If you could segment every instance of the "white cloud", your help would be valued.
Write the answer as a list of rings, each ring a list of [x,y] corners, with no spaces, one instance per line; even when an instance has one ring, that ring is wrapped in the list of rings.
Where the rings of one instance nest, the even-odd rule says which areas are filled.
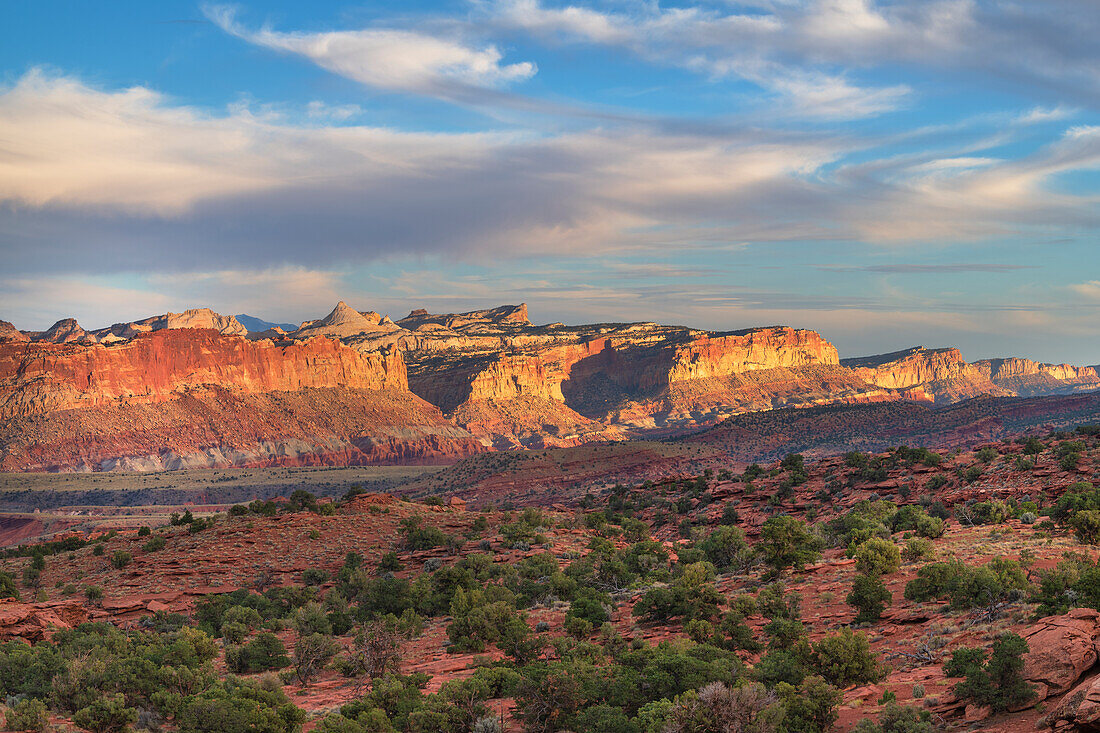
[[[503,64],[501,51],[491,45],[474,48],[457,41],[401,29],[371,29],[306,33],[302,32],[282,33],[266,27],[254,32],[237,23],[233,9],[222,6],[205,6],[204,11],[209,18],[225,31],[251,43],[275,50],[299,55],[330,71],[375,88],[450,97],[465,87],[493,88],[530,78],[537,70],[531,62]]]
[[[344,122],[362,114],[363,110],[359,105],[352,104],[340,105],[331,105],[319,100],[315,100],[308,103],[307,108],[307,114],[310,119],[321,121]]]
[[[1100,301],[1100,280],[1092,280],[1081,283],[1071,285],[1070,288],[1078,294],[1088,299]]]
[[[1063,191],[1054,185],[1064,172],[1100,168],[1100,130],[1082,125],[1032,155],[1016,160],[932,151],[906,157],[882,158],[856,140],[787,132],[674,133],[637,125],[538,136],[506,133],[414,133],[364,126],[295,125],[239,106],[219,116],[177,104],[146,89],[99,91],[74,80],[31,72],[0,95],[0,203],[0,270],[13,273],[65,267],[92,272],[138,270],[147,266],[181,272],[256,270],[259,263],[288,264],[327,271],[347,263],[437,253],[460,259],[553,252],[601,253],[684,247],[707,248],[748,241],[858,239],[870,242],[978,239],[1010,231],[1096,231],[1100,224],[1093,198]]]
[[[1044,107],[1038,106],[1018,116],[1016,119],[1017,124],[1028,125],[1039,124],[1064,120],[1075,115],[1077,111],[1061,105],[1054,107]]]

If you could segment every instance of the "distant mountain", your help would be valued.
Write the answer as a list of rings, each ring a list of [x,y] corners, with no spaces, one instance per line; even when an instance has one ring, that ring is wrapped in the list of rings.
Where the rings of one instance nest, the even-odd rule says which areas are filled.
[[[236,314],[235,318],[251,332],[262,332],[274,327],[278,327],[287,332],[291,332],[298,329],[298,324],[272,322],[259,318],[245,314]]]

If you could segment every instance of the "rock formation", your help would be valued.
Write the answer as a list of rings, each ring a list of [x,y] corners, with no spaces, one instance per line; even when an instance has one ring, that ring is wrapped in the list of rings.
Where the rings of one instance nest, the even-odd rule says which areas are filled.
[[[733,416],[770,409],[910,400],[948,404],[978,396],[1065,394],[1100,388],[1096,369],[1009,359],[967,363],[956,348],[915,348],[878,356],[840,360],[836,348],[817,332],[781,326],[717,333],[656,323],[532,324],[524,304],[446,315],[417,310],[396,322],[379,312],[355,309],[342,300],[329,314],[287,333],[278,328],[251,333],[236,319],[204,308],[162,315],[88,332],[68,318],[41,334],[25,334],[0,323],[0,421],[46,417],[100,409],[100,420],[121,419],[138,405],[172,404],[160,417],[201,392],[204,405],[227,403],[209,397],[215,388],[239,403],[257,405],[267,395],[292,394],[308,413],[317,405],[300,396],[311,389],[396,394],[414,405],[422,431],[413,442],[429,434],[436,436],[422,446],[424,456],[462,454],[488,446],[500,448],[570,446],[589,441],[670,435],[713,425]],[[272,461],[283,451],[288,462],[315,451],[365,461],[403,453],[399,446],[362,448],[363,442],[339,431],[354,428],[351,422],[323,432],[324,439],[302,434],[303,426],[286,425],[286,434],[229,429],[231,443],[180,441],[179,448],[200,463]],[[90,466],[173,463],[147,446],[126,454],[120,437],[106,453],[72,459]],[[400,426],[400,421],[373,414],[369,430]],[[9,450],[8,465],[41,465],[40,459],[12,463]],[[63,430],[46,442],[60,446]],[[388,406],[408,418],[408,408]]]
[[[0,320],[0,341],[10,341],[25,342],[30,340],[27,335],[15,328],[13,324],[9,322]]]
[[[449,424],[438,410],[409,392],[404,362],[399,351],[362,352],[325,337],[295,341],[252,341],[207,329],[165,330],[143,333],[126,342],[109,345],[0,342],[0,465],[6,469],[111,468],[157,469],[189,466],[414,462],[459,457],[483,449],[468,433]]]
[[[1019,358],[1002,358],[975,362],[974,366],[981,370],[996,386],[1021,396],[1028,396],[1046,394],[1057,394],[1100,389],[1100,377],[1095,367],[1079,367],[1067,364],[1047,364]]]
[[[981,395],[1005,396],[1012,393],[995,385],[984,370],[963,360],[957,348],[926,349],[922,345],[905,350],[882,355],[842,360],[842,364],[853,371],[857,377],[865,381],[885,388],[905,390],[920,387],[934,402],[953,402]]]

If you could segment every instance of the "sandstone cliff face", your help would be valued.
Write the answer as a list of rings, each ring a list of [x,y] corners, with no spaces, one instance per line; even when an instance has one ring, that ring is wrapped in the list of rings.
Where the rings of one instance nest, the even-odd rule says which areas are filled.
[[[851,369],[858,378],[884,388],[902,390],[920,387],[936,402],[953,402],[981,395],[1006,396],[1008,392],[994,384],[982,369],[966,362],[957,348],[931,349],[915,347],[907,350],[878,356],[843,360],[842,364]]]
[[[0,341],[8,341],[25,342],[30,340],[27,335],[15,328],[13,324],[9,322],[0,320]]]
[[[142,335],[126,343],[111,345],[0,344],[0,419],[39,413],[106,405],[121,401],[158,402],[172,399],[192,388],[213,384],[249,393],[296,390],[313,387],[347,387],[365,389],[407,389],[407,375],[400,352],[362,354],[333,340],[320,338],[277,345],[269,341],[252,342],[240,337],[226,337],[209,330],[164,330]]]
[[[1067,364],[1047,364],[1019,358],[1007,358],[978,361],[974,365],[987,374],[991,381],[999,387],[1019,396],[1035,396],[1067,393],[1100,389],[1100,378],[1095,367],[1079,367]]]
[[[704,335],[677,349],[668,376],[668,383],[728,376],[756,370],[840,364],[837,349],[814,331],[798,330],[787,327],[774,327],[721,336]]]
[[[1008,359],[967,364],[957,349],[912,349],[874,357],[839,360],[836,348],[816,332],[780,326],[722,333],[655,324],[532,325],[525,304],[441,316],[418,309],[396,323],[375,311],[358,311],[341,301],[329,314],[284,335],[280,330],[248,334],[236,319],[198,308],[87,333],[71,318],[32,338],[0,323],[0,421],[8,420],[8,440],[22,457],[8,453],[7,466],[51,466],[44,445],[94,469],[266,464],[317,461],[372,462],[458,455],[481,449],[575,445],[587,441],[679,434],[743,413],[789,407],[909,400],[949,403],[980,395],[1056,394],[1100,388],[1096,369]],[[271,410],[317,410],[318,399],[350,421],[318,429],[314,420],[287,423]],[[256,413],[257,420],[238,430],[229,404]],[[211,434],[198,416],[205,410],[223,415],[220,427]],[[140,417],[145,430],[140,434],[123,429]],[[77,416],[96,414],[93,431]],[[265,432],[265,422],[283,427]],[[36,440],[18,433],[33,429]],[[337,390],[323,398],[315,390]]]
[[[89,337],[88,333],[72,318],[67,318],[57,322],[48,330],[37,336],[35,340],[58,344],[87,340]]]

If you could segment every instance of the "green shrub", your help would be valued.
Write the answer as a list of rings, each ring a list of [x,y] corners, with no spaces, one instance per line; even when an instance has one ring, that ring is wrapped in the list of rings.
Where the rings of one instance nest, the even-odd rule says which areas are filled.
[[[5,715],[5,731],[31,731],[38,733],[45,731],[49,723],[49,717],[46,705],[40,700],[32,698],[26,698],[16,703]]]
[[[932,539],[936,539],[942,536],[945,530],[945,520],[939,517],[927,516],[919,519],[916,529],[917,534],[922,537]]]
[[[118,550],[112,555],[111,562],[112,566],[117,569],[121,569],[128,565],[132,560],[132,555],[128,552],[122,550]]]
[[[1070,520],[1070,525],[1073,527],[1075,535],[1080,542],[1090,544],[1100,544],[1100,510],[1085,510],[1076,512]]]
[[[886,673],[878,664],[877,657],[871,650],[867,638],[864,634],[845,629],[838,633],[827,636],[813,646],[814,666],[817,672],[833,686],[844,687],[855,684],[869,684],[879,681]]]
[[[846,598],[846,602],[857,609],[856,623],[864,623],[877,621],[892,599],[892,595],[882,581],[880,575],[857,574],[854,579],[852,590]]]
[[[298,732],[305,721],[305,714],[291,703],[276,683],[272,684],[263,681],[259,684],[246,680],[231,679],[207,689],[200,694],[190,698],[182,704],[177,721],[181,733],[290,733]]]
[[[158,535],[150,538],[142,547],[143,551],[148,552],[155,552],[163,549],[166,545],[166,539],[162,536]]]
[[[879,714],[877,723],[865,717],[854,729],[854,733],[932,733],[935,729],[931,722],[931,713],[909,706],[904,706],[892,701],[887,703]]]
[[[954,691],[957,697],[991,707],[999,713],[1027,702],[1035,696],[1035,689],[1023,677],[1024,662],[1022,656],[1029,650],[1026,641],[1016,634],[1006,633],[996,639],[989,660],[983,664],[985,653],[981,650],[966,648],[957,649],[944,669],[946,675],[953,676],[964,676],[965,680],[955,685]]]
[[[837,709],[842,699],[841,693],[818,676],[806,677],[797,687],[783,682],[777,685],[775,691],[786,710],[783,722],[784,729],[801,733],[824,733],[832,728],[838,717]]]
[[[414,515],[401,520],[400,529],[406,546],[412,550],[425,550],[445,545],[447,541],[447,535],[436,527],[423,525],[423,517]]]
[[[895,572],[900,568],[901,560],[901,554],[899,548],[891,541],[878,538],[872,538],[861,544],[855,551],[856,565],[857,572],[869,575],[883,575]]]
[[[77,711],[73,716],[73,721],[79,726],[95,733],[121,733],[130,729],[131,724],[137,720],[137,710],[127,707],[124,695],[120,694],[113,694],[100,697],[87,706]]]
[[[808,563],[814,562],[820,557],[821,547],[820,539],[808,531],[804,523],[790,516],[776,516],[768,519],[763,525],[758,546],[765,562],[778,574],[789,568],[799,569]]]
[[[931,540],[922,538],[910,538],[901,552],[904,559],[908,562],[914,562],[920,560],[927,560],[932,558],[935,552],[935,548],[934,544]]]
[[[295,644],[293,655],[294,671],[300,683],[307,684],[311,681],[333,660],[339,648],[332,637],[317,633],[310,634],[299,636]]]
[[[286,648],[275,634],[268,632],[259,633],[253,640],[239,646],[227,647],[225,651],[226,666],[230,671],[238,673],[251,673],[282,669],[290,665],[290,660]]]
[[[734,526],[720,526],[696,544],[698,549],[702,550],[708,560],[721,570],[736,564],[743,564],[749,551],[744,530]]]

